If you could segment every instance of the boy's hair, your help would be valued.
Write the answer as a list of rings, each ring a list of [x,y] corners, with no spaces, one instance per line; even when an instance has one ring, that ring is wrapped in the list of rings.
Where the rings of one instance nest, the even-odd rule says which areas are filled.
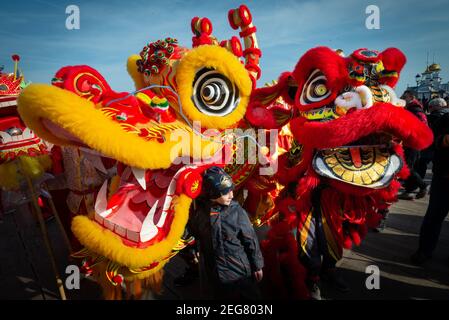
[[[231,177],[220,167],[215,166],[209,168],[204,172],[203,179],[203,189],[206,197],[210,199],[216,199],[228,193],[234,189],[234,184]]]

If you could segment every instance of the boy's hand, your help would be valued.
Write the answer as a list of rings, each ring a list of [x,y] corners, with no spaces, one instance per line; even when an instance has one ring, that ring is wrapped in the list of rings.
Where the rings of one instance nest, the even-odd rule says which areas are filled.
[[[260,270],[256,271],[253,273],[254,277],[258,283],[259,282],[261,281],[263,277],[263,272],[261,268]]]

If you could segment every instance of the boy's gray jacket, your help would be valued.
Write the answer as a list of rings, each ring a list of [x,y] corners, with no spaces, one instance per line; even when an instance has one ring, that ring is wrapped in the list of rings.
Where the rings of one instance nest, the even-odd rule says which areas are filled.
[[[253,272],[263,268],[263,259],[256,234],[246,212],[237,202],[233,201],[228,207],[217,205],[211,207],[210,202],[205,201],[203,202],[198,202],[198,208],[193,212],[189,221],[188,227],[193,236],[199,241],[200,249],[200,254],[202,254],[205,262],[206,273],[210,280],[217,280],[222,283],[228,283],[251,277]],[[219,213],[217,214],[211,214],[211,210]]]

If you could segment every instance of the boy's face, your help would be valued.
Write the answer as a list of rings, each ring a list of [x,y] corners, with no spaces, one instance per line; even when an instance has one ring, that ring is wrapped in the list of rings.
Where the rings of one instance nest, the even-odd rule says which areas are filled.
[[[229,206],[233,198],[233,191],[231,190],[230,192],[216,199],[213,199],[211,200],[217,203],[222,205]]]

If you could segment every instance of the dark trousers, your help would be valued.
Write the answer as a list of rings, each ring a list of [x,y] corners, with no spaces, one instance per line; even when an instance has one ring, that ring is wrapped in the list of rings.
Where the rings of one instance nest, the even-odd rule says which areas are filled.
[[[415,170],[419,175],[422,179],[424,179],[426,174],[427,168],[430,162],[432,162],[433,157],[433,153],[427,150],[427,149],[423,151],[421,151],[421,152],[418,160],[416,161],[415,166]]]
[[[404,155],[406,160],[407,166],[408,166],[410,171],[410,175],[407,179],[404,184],[405,191],[407,192],[411,192],[417,188],[424,189],[427,185],[415,169],[415,165],[419,159],[419,151],[412,149],[406,148],[404,151]]]
[[[325,273],[330,269],[335,269],[337,261],[329,254],[327,249],[323,250],[319,250],[318,246],[314,246],[310,257],[304,256],[301,257],[300,260],[307,270],[307,275],[308,279],[312,281],[316,281],[320,276]]]
[[[431,186],[429,203],[427,211],[422,223],[419,242],[420,250],[427,255],[430,256],[436,247],[439,237],[444,219],[449,214],[449,178],[442,177],[437,174],[434,174]]]
[[[252,277],[248,278],[244,278],[234,282],[230,283],[217,283],[214,287],[214,298],[220,300],[261,300],[261,295],[258,286],[254,279]]]

